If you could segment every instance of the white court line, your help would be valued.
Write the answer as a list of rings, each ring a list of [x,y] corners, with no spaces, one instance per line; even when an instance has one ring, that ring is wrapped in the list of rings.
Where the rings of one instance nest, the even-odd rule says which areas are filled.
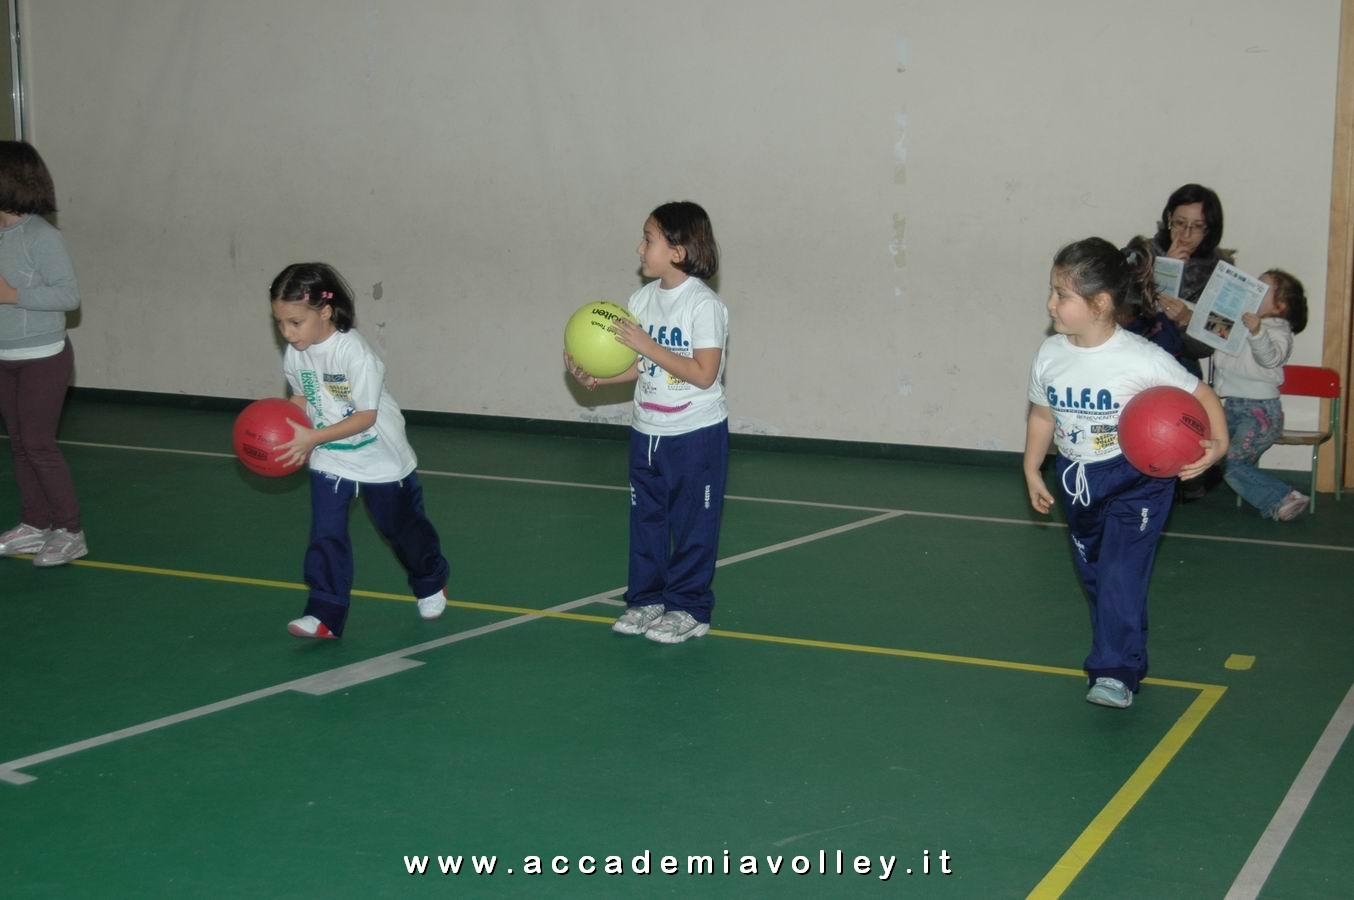
[[[405,657],[539,619],[538,615],[523,615],[457,633],[368,659],[358,663],[310,675],[83,740],[0,764],[0,780],[15,784],[27,783],[35,779],[18,770],[198,718],[288,691],[321,694],[352,684],[371,680],[370,670],[409,668],[396,663]],[[582,598],[549,608],[549,612],[567,611],[625,590],[621,588],[614,592]],[[350,678],[335,678],[335,673],[352,673]]]
[[[892,512],[828,529],[722,559],[716,561],[716,568],[758,557],[871,525],[897,517],[902,513]],[[600,598],[595,602],[624,607],[624,602],[613,598],[616,593],[621,593],[624,589]]]
[[[422,661],[410,660],[410,656],[542,618],[538,615],[526,614],[460,632],[335,668],[83,740],[0,764],[0,781],[16,785],[28,783],[36,779],[18,770],[82,751],[178,724],[288,691],[322,695],[422,665]],[[835,527],[718,560],[717,567],[733,564],[878,523],[896,517],[898,513],[889,513]],[[548,608],[545,612],[561,612],[594,603],[616,604],[615,598],[627,589],[623,587],[581,598]]]
[[[1352,686],[1337,709],[1227,894],[1225,900],[1254,900],[1259,894],[1326,774],[1354,725],[1354,686]]]
[[[726,494],[725,500],[730,500],[860,512],[889,513],[904,516],[1044,528],[1066,528],[1066,523],[1054,521],[1037,521],[1004,517],[983,516],[811,501]],[[419,475],[610,491],[629,491],[627,485],[612,485],[446,471],[419,469]],[[1350,553],[1354,553],[1354,546],[1320,544],[1167,531],[1162,536],[1194,540]],[[58,443],[76,446],[234,459],[234,454],[227,453],[62,440]]]

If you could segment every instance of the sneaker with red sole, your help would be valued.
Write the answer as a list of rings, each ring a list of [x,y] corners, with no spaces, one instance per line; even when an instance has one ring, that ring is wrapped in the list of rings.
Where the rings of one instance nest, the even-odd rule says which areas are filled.
[[[290,634],[297,637],[305,638],[334,639],[338,637],[322,622],[315,617],[307,615],[289,622],[287,627]]]

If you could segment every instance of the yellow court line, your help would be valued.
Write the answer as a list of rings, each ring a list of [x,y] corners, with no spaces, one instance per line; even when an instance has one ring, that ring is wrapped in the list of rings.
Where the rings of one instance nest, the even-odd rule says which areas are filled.
[[[89,568],[199,580],[301,591],[308,591],[308,586],[302,583],[163,568],[129,564],[113,563],[81,559],[73,561],[71,565]],[[521,615],[532,615],[544,618],[554,618],[603,623],[610,623],[613,618],[572,613],[448,599],[448,605],[461,608]],[[402,602],[414,602],[414,598],[407,595],[354,589],[350,592],[353,596]]]
[[[746,640],[920,659],[959,664],[1074,677],[1083,679],[1087,676],[1083,670],[986,658],[955,655],[930,652],[769,635],[735,632],[712,629],[709,634],[724,637]],[[1148,677],[1142,680],[1144,684],[1204,691],[1221,687],[1217,685]]]
[[[1081,678],[1085,677],[1084,670],[986,658],[772,635],[711,629],[709,635],[734,639],[908,658]],[[308,589],[304,583],[291,582],[127,564],[100,562],[83,559],[74,561],[72,565],[101,569],[303,591]],[[459,608],[518,615],[527,615],[587,622],[610,623],[613,618],[498,604],[449,599],[447,605]],[[1144,684],[1204,691],[1221,687],[1209,684],[1149,677],[1143,680]],[[410,595],[353,589],[352,596],[412,603]]]
[[[1192,703],[1118,791],[1028,896],[1042,900],[1060,897],[1123,820],[1174,758],[1226,691],[1223,686],[1207,686]]]
[[[1144,684],[1199,691],[1198,695],[1138,767],[1028,895],[1039,900],[1052,900],[1063,894],[1170,763],[1228,689],[1222,685],[1146,677]],[[1083,670],[1002,660],[800,638],[712,629],[711,636],[767,643],[926,660],[1069,677],[1085,678]],[[73,566],[304,591],[306,584],[163,568],[76,559]],[[607,624],[613,618],[567,612],[449,599],[447,605],[465,609]],[[412,602],[408,595],[354,589],[351,594],[365,598]]]
[[[225,575],[129,564],[103,562],[84,559],[72,561],[73,566],[180,578],[296,590],[306,590],[307,586],[299,583]]]

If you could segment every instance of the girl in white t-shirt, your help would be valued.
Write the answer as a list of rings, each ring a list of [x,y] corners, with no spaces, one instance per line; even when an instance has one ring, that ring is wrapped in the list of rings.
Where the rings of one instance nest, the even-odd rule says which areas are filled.
[[[1120,310],[1140,303],[1152,290],[1152,253],[1141,238],[1122,251],[1098,237],[1065,246],[1053,260],[1047,309],[1056,333],[1044,341],[1033,363],[1028,394],[1030,403],[1023,466],[1031,505],[1038,513],[1048,513],[1055,502],[1039,470],[1052,442],[1057,446],[1056,470],[1062,491],[1076,569],[1089,601],[1093,638],[1091,653],[1083,664],[1089,680],[1088,702],[1120,708],[1128,707],[1147,672],[1147,590],[1156,548],[1172,504],[1176,478],[1152,478],[1136,471],[1121,454],[1117,431],[1120,410],[1136,393],[1166,384],[1192,392],[1205,406],[1213,438],[1201,441],[1199,459],[1181,470],[1180,478],[1195,478],[1226,453],[1228,434],[1222,408],[1213,391],[1159,347],[1116,325]]]
[[[635,366],[618,376],[598,379],[581,370],[566,352],[565,363],[572,376],[591,391],[599,384],[635,382],[630,443],[630,556],[626,611],[614,623],[613,631],[673,644],[708,633],[714,598],[712,588],[728,460],[727,410],[722,381],[728,326],[727,308],[705,281],[718,269],[718,249],[707,213],[694,202],[674,202],[659,206],[646,220],[638,250],[643,277],[654,279],[634,293],[627,304],[639,325],[620,318],[612,327],[619,341],[640,354]]]
[[[348,527],[350,501],[360,495],[375,524],[404,567],[422,619],[435,619],[445,610],[449,566],[440,549],[437,532],[425,514],[414,452],[406,439],[401,409],[384,386],[385,365],[354,328],[355,314],[351,290],[336,270],[320,262],[288,265],[273,281],[270,291],[274,320],[286,344],[283,369],[292,393],[290,400],[306,413],[314,428],[293,425],[295,438],[280,446],[279,460],[286,464],[310,460],[312,524],[304,566],[309,595],[303,616],[288,623],[289,633],[304,638],[336,638],[342,636],[349,608],[353,574],[352,548]]]

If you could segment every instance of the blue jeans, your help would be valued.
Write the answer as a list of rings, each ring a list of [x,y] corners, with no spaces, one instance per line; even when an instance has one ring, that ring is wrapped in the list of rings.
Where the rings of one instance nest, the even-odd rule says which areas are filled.
[[[1257,469],[1260,456],[1273,445],[1282,432],[1284,420],[1280,399],[1251,399],[1227,397],[1223,401],[1230,441],[1224,469],[1224,480],[1244,500],[1259,510],[1262,516],[1273,519],[1280,504],[1292,489],[1290,485]]]

